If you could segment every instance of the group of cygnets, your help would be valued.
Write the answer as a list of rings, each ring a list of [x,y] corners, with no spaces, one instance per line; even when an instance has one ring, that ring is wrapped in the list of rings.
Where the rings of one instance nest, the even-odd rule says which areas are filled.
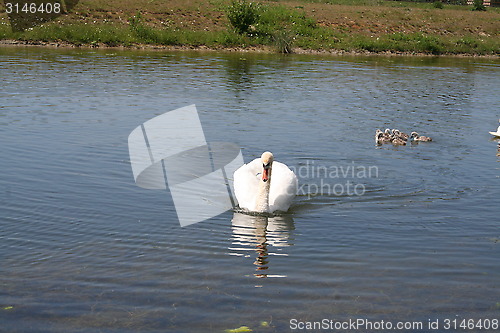
[[[375,140],[377,145],[387,144],[400,145],[406,145],[408,140],[413,143],[424,142],[429,142],[433,140],[429,137],[425,136],[420,136],[417,132],[413,132],[409,135],[397,129],[385,129],[384,132],[379,129],[376,130]]]

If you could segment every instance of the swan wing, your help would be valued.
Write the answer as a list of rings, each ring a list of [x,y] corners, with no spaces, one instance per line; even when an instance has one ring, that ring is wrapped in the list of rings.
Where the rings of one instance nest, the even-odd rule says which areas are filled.
[[[240,207],[249,210],[253,210],[255,205],[255,196],[258,191],[259,183],[259,177],[261,172],[262,166],[259,157],[251,162],[240,167],[234,173],[234,189],[236,198]]]
[[[269,212],[280,211],[287,211],[292,203],[293,200],[296,195],[298,186],[298,181],[296,176],[293,171],[289,169],[287,165],[279,162],[273,162],[273,166],[271,178],[271,183],[269,199]]]
[[[495,136],[500,136],[500,126],[498,126],[498,128],[496,132],[492,131],[488,132],[492,135]]]

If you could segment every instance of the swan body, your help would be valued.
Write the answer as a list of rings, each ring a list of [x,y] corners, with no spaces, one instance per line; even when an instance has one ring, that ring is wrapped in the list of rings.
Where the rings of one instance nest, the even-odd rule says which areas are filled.
[[[241,208],[249,211],[263,213],[272,213],[276,211],[287,211],[289,208],[297,192],[298,183],[296,175],[284,164],[279,162],[275,162],[272,153],[264,152],[261,157],[253,160],[251,163],[245,164],[235,171],[234,176],[234,187],[235,195]]]
[[[403,139],[399,137],[394,137],[391,142],[392,144],[397,146],[402,145],[406,145],[406,140]]]
[[[417,132],[412,132],[411,135],[411,139],[416,142],[428,142],[432,141],[432,138],[424,136],[420,136]]]
[[[409,135],[397,129],[393,129],[393,134],[400,139],[404,140],[405,141],[409,139]]]
[[[376,133],[375,140],[377,145],[381,145],[387,143],[391,143],[391,138],[386,136],[385,133],[379,130],[378,129]]]
[[[496,132],[490,131],[492,132],[488,132],[492,135],[498,137],[500,137],[500,126],[499,126]]]
[[[391,143],[394,145],[406,145],[407,135],[404,133],[403,133],[396,129],[390,130],[392,129],[387,129],[383,132],[379,129],[376,130],[375,140],[377,145],[379,145]]]

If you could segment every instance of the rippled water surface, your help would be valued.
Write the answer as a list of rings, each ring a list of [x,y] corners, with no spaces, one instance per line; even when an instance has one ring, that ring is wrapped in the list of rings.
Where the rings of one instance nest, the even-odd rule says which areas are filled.
[[[0,332],[217,332],[247,326],[257,332],[290,331],[290,319],[302,321],[365,319],[389,321],[500,318],[499,160],[496,143],[487,132],[497,128],[500,108],[500,62],[478,59],[287,56],[251,54],[183,53],[5,48],[0,49],[1,86],[0,103]],[[127,146],[128,134],[142,123],[164,112],[196,103],[207,140],[238,143],[247,162],[268,150],[299,173],[300,193],[288,214],[272,217],[253,216],[230,211],[202,223],[180,228],[169,191],[142,189],[134,184]],[[375,128],[397,128],[434,137],[432,143],[399,147],[374,145]]]

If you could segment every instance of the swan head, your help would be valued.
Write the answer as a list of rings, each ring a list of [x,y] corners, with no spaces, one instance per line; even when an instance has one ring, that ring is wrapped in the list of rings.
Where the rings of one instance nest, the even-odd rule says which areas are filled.
[[[420,135],[418,133],[413,131],[413,133],[412,131],[410,136],[413,138],[417,137]]]
[[[270,180],[272,164],[274,157],[272,153],[270,152],[264,152],[261,156],[261,160],[263,165],[262,180],[264,182],[268,182],[266,181]]]
[[[392,133],[391,129],[387,128],[386,128],[384,132],[386,135],[392,135]]]

